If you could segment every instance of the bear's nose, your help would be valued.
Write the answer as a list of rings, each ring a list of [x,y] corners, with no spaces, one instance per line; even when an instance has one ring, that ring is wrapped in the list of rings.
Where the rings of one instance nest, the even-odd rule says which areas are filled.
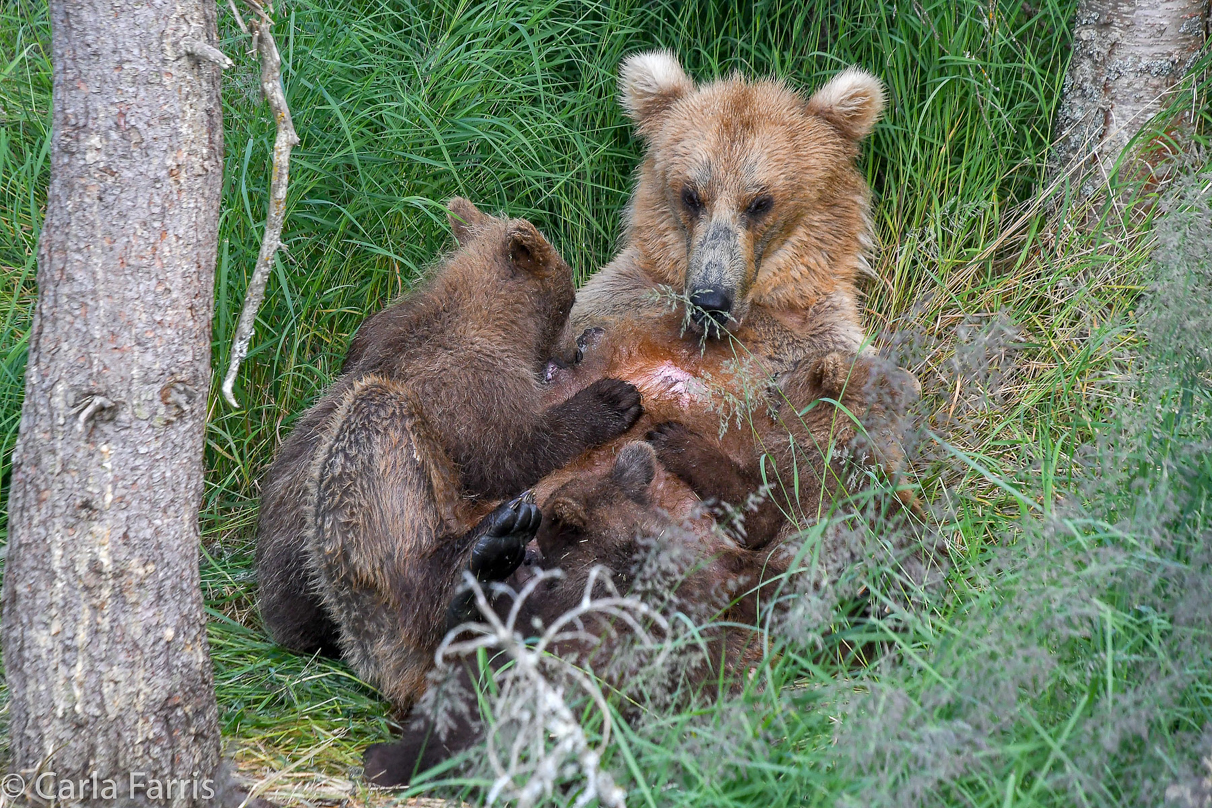
[[[732,291],[722,288],[709,287],[696,290],[690,294],[689,299],[694,308],[692,312],[693,319],[701,326],[705,325],[708,317],[718,325],[723,325],[729,320],[733,302]]]

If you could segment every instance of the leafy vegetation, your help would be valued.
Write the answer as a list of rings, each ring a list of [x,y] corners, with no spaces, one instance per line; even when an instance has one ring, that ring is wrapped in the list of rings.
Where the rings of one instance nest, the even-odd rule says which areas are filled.
[[[862,64],[888,83],[891,105],[862,158],[875,195],[879,248],[866,302],[870,331],[923,381],[925,409],[915,480],[954,561],[944,589],[913,610],[892,602],[865,618],[833,606],[783,646],[746,696],[621,730],[605,762],[636,805],[1144,805],[1202,805],[1212,758],[1212,576],[1208,519],[1211,476],[1209,189],[1199,166],[1174,169],[1195,179],[1117,186],[1109,204],[1092,210],[1046,173],[1050,126],[1068,57],[1073,0],[870,2],[641,2],[293,0],[276,9],[285,85],[298,132],[284,242],[236,393],[244,409],[229,411],[216,394],[264,219],[271,136],[246,42],[224,15],[221,48],[238,62],[224,77],[226,159],[207,448],[203,572],[222,721],[240,767],[277,798],[367,796],[353,771],[366,744],[387,738],[392,722],[384,704],[339,663],[289,656],[268,643],[255,612],[252,549],[258,477],[294,418],[334,376],[349,336],[363,317],[410,287],[448,242],[441,203],[455,193],[536,222],[583,277],[611,256],[639,149],[614,100],[616,66],[624,54],[653,45],[674,48],[693,77],[771,73],[810,89],[848,63]],[[36,247],[49,171],[50,89],[48,13],[41,3],[19,0],[0,9],[0,466],[6,495],[35,290]],[[1177,97],[1192,122],[1183,136],[1202,143],[1209,122],[1204,62]],[[856,582],[879,596],[875,577]]]

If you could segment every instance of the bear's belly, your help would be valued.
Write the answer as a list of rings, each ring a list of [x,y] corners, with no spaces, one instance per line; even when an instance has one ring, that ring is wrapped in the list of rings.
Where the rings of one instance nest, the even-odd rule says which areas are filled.
[[[673,419],[699,424],[712,413],[716,418],[740,408],[751,408],[763,400],[775,374],[758,352],[744,349],[735,340],[715,341],[702,344],[691,336],[682,335],[671,328],[617,340],[610,351],[608,364],[593,375],[623,379],[634,384],[641,394],[646,416],[643,420],[650,423]]]
[[[545,406],[556,405],[600,378],[616,378],[630,382],[640,391],[644,412],[639,420],[627,433],[601,447],[589,451],[564,468],[553,473],[534,488],[541,507],[549,494],[570,478],[609,467],[618,451],[629,441],[643,441],[649,431],[662,422],[676,421],[703,435],[721,436],[721,449],[739,460],[753,450],[750,429],[721,429],[726,420],[731,428],[754,418],[768,418],[768,394],[780,365],[763,336],[745,327],[725,339],[702,341],[695,334],[683,332],[680,316],[653,317],[649,316],[641,322],[615,322],[583,342],[583,358],[578,364],[551,372]],[[688,500],[696,500],[687,488]]]
[[[670,360],[654,364],[639,364],[629,367],[620,368],[619,377],[631,382],[640,392],[647,410],[655,406],[669,407],[685,412],[696,406],[704,406],[710,403],[710,388],[693,373]]]

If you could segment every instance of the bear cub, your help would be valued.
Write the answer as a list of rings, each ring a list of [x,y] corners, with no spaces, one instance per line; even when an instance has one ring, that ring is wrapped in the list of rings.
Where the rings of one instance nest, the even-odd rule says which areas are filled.
[[[617,591],[638,596],[660,612],[685,611],[698,621],[721,615],[726,619],[699,635],[709,645],[702,657],[690,653],[667,673],[694,689],[709,688],[719,680],[718,660],[726,660],[725,681],[735,682],[739,671],[759,658],[752,629],[757,617],[748,591],[761,575],[761,560],[718,535],[685,485],[662,469],[650,444],[636,441],[623,446],[611,467],[568,478],[544,503],[542,524],[525,562],[507,581],[513,591],[522,591],[538,568],[562,570],[562,577],[544,577],[518,608],[515,626],[523,632],[537,625],[548,626],[579,604],[596,566],[606,566]],[[473,659],[458,661],[453,674],[460,681],[440,731],[428,714],[415,715],[397,741],[372,745],[364,755],[364,775],[369,782],[383,786],[405,786],[417,772],[430,768],[479,742],[485,731],[476,702],[474,682],[480,674]],[[628,633],[627,627],[602,615],[582,615],[576,637],[551,646],[551,651],[579,669],[592,668],[625,692],[630,675],[614,669],[620,666],[619,647]],[[512,597],[501,597],[492,605],[503,619],[514,605]],[[505,661],[500,655],[489,662],[495,668]],[[593,593],[599,597],[609,594],[603,586]],[[440,690],[438,698],[452,698]]]
[[[628,430],[642,414],[638,392],[627,382],[604,378],[560,402],[545,382],[575,298],[571,269],[530,222],[486,216],[464,199],[450,202],[450,219],[459,247],[421,288],[365,321],[353,340],[339,380],[300,420],[263,479],[257,553],[261,613],[275,641],[298,652],[336,651],[398,707],[405,710],[425,688],[425,678],[445,629],[445,615],[433,605],[449,603],[466,568],[483,581],[504,579],[517,567],[542,518],[536,508],[518,494],[583,452]]]

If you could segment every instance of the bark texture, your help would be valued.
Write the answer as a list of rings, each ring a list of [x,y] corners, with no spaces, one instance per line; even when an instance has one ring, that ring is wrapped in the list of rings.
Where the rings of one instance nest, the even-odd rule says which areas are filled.
[[[25,396],[12,472],[9,547],[3,587],[3,652],[10,702],[11,768],[29,777],[36,770],[55,772],[58,782],[111,778],[123,785],[137,771],[145,781],[209,779],[220,770],[220,738],[199,580],[197,515],[202,491],[203,430],[209,381],[213,287],[223,156],[218,64],[197,55],[217,40],[214,0],[50,0],[54,81],[51,179],[38,259],[39,295],[30,343]],[[185,806],[209,801],[192,788],[164,791],[118,788],[119,803]]]
[[[1162,108],[1174,86],[1200,54],[1206,38],[1208,0],[1080,0],[1074,24],[1073,54],[1055,124],[1057,170],[1072,170],[1081,183],[1081,195],[1093,196],[1099,183],[1108,177],[1128,142]]]

